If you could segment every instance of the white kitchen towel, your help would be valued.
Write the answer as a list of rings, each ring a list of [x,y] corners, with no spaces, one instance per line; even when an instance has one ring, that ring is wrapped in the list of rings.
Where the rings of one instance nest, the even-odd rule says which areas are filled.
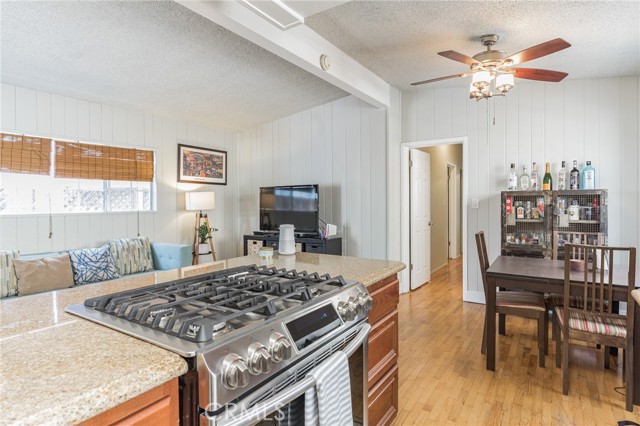
[[[334,354],[308,374],[315,379],[316,385],[305,393],[305,426],[353,426],[350,377],[348,359],[345,353],[340,351]]]

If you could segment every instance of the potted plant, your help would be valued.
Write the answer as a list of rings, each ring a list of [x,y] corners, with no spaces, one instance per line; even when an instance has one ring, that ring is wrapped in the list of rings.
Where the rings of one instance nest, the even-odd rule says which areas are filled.
[[[211,233],[219,230],[215,228],[210,228],[204,223],[197,228],[198,234],[199,249],[198,252],[200,254],[208,254],[210,251],[209,241],[208,240],[212,238]]]

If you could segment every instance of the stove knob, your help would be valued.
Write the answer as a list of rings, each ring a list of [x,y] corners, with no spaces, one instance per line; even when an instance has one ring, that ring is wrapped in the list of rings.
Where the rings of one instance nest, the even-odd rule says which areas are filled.
[[[279,362],[290,359],[292,355],[292,345],[288,339],[283,335],[279,333],[273,333],[270,338],[270,345],[271,357],[274,362]]]
[[[223,373],[222,380],[224,385],[229,389],[235,389],[239,387],[244,387],[248,384],[249,376],[249,372],[244,359],[235,353],[233,353],[226,356],[223,360],[223,364],[222,369]]]
[[[266,347],[262,344],[258,342],[254,342],[249,346],[248,351],[248,365],[250,373],[256,375],[263,373],[267,373],[271,370],[272,366],[272,358]]]
[[[364,307],[364,301],[360,299],[360,296],[359,296],[355,298],[353,302],[351,302],[352,304],[353,309],[356,311],[356,315],[365,315],[366,313]]]
[[[348,302],[344,302],[342,301],[338,303],[337,309],[340,316],[344,321],[351,321],[355,319],[356,313],[356,306],[354,298],[350,298]]]
[[[362,307],[363,313],[365,315],[369,313],[373,306],[373,300],[368,294],[364,293],[358,297],[358,304]]]

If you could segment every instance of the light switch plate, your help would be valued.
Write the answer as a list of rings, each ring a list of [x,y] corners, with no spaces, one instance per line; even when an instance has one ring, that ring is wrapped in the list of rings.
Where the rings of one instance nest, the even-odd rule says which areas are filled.
[[[479,200],[476,198],[472,198],[471,203],[471,208],[476,209],[480,208],[479,207]]]

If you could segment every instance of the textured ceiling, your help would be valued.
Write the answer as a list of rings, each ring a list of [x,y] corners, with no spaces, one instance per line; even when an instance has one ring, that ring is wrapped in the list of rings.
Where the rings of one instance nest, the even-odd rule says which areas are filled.
[[[485,49],[479,42],[479,36],[489,33],[496,33],[502,38],[494,48],[513,53],[560,36],[573,46],[549,56],[524,63],[523,67],[551,69],[570,73],[568,79],[640,75],[640,1],[603,1],[599,2],[573,1],[496,2],[490,1],[353,1],[307,18],[307,25],[389,83],[401,89],[409,88],[412,82],[465,72],[469,66],[436,55],[438,51],[453,50],[472,56]],[[469,79],[459,78],[429,85],[435,87],[468,85]]]
[[[11,2],[1,1],[1,25],[2,81],[33,88],[142,109],[167,116],[198,121],[216,127],[244,129],[307,109],[344,96],[345,92],[234,34],[172,1],[77,1]],[[562,37],[573,45],[569,49],[529,62],[523,66],[569,72],[569,78],[591,78],[640,74],[640,1],[572,2],[568,1],[512,2],[478,1],[345,1],[318,2],[303,0],[284,0],[306,17],[307,25],[385,80],[402,89],[409,88],[411,82],[464,72],[468,66],[437,56],[438,51],[455,50],[470,56],[483,50],[477,39],[481,34],[496,33],[502,37],[496,48],[512,53],[557,37]],[[434,87],[467,85],[469,79],[454,79],[430,85]]]
[[[234,34],[174,2],[112,1],[71,2],[67,1],[13,2],[1,1],[1,23],[2,81],[28,87],[126,106],[130,106],[167,116],[198,121],[212,126],[233,129],[244,129],[298,112],[346,96],[345,92]]]

